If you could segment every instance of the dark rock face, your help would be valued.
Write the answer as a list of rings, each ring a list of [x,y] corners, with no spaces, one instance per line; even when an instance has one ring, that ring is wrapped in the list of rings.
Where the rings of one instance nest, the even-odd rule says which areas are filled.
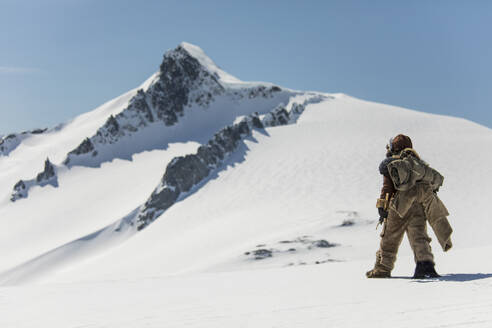
[[[251,252],[245,252],[244,255],[248,255],[246,256],[252,255],[253,259],[258,260],[265,259],[271,257],[273,257],[273,251],[268,249],[259,249]]]
[[[58,186],[58,183],[55,166],[51,163],[49,159],[47,158],[44,166],[44,170],[40,173],[34,179],[23,181],[25,180],[20,180],[14,185],[10,200],[13,202],[23,198],[27,198],[29,189],[36,185],[40,186],[44,186],[49,184],[56,187]]]
[[[23,198],[27,197],[27,188],[25,183],[23,180],[19,180],[14,186],[12,194],[10,200],[13,202],[21,198]]]
[[[29,132],[32,134],[41,134],[47,131],[47,128],[43,128],[45,129],[35,129]]]
[[[108,133],[112,136],[116,136],[118,134],[120,127],[113,115],[111,115],[106,122],[104,126],[103,126]]]
[[[168,165],[163,180],[165,184],[175,187],[178,190],[182,192],[188,192],[194,185],[198,183],[208,175],[210,171],[209,167],[203,162],[197,154],[176,158]]]
[[[337,244],[333,244],[325,240],[318,240],[313,242],[313,246],[320,248],[329,248],[337,246],[335,245]]]
[[[191,102],[195,102],[199,104],[207,104],[212,100],[213,96],[221,93],[225,90],[218,81],[216,77],[203,68],[196,58],[192,57],[183,47],[180,46],[172,52],[166,54],[160,67],[160,76],[159,80],[150,91],[150,98],[159,120],[163,121],[168,126],[176,123],[179,116],[183,116],[184,107]],[[190,97],[191,92],[201,85],[209,86],[206,91]]]
[[[164,186],[161,191],[154,191],[149,200],[145,204],[145,208],[148,209],[145,214],[153,214],[157,211],[165,210],[175,203],[180,193],[176,189],[168,186]]]
[[[137,113],[139,120],[142,125],[146,122],[150,123],[154,122],[154,117],[152,112],[147,102],[145,92],[141,89],[137,90],[137,95],[130,100],[129,109],[132,108],[135,113]]]
[[[190,191],[192,187],[200,182],[209,175],[211,169],[215,168],[217,164],[220,160],[224,159],[227,154],[233,151],[237,148],[238,144],[242,137],[251,133],[251,129],[246,121],[242,121],[239,123],[225,128],[215,134],[213,139],[209,141],[206,145],[202,145],[198,150],[196,154],[189,155],[173,159],[167,168],[163,180],[164,185],[172,186],[181,192],[186,192]]]
[[[38,174],[36,178],[37,183],[48,180],[55,176],[55,169],[51,162],[50,163],[49,159],[46,159],[45,164],[44,171]]]
[[[2,138],[0,138],[0,155],[7,155],[13,150],[21,143],[22,137],[15,134],[10,134]]]
[[[69,155],[73,154],[74,155],[79,155],[86,154],[94,150],[94,146],[90,139],[88,138],[86,138],[77,148],[70,152],[69,151]],[[68,164],[68,160],[69,159],[68,157],[64,164]]]
[[[149,90],[151,102],[156,111],[157,117],[167,125],[172,125],[176,123],[179,116],[183,116],[184,107],[194,102],[200,105],[206,106],[212,101],[214,96],[222,94],[225,90],[216,77],[200,64],[198,60],[192,56],[181,45],[173,51],[166,53],[160,66],[160,73],[159,80]]]
[[[266,118],[265,119],[268,126],[276,126],[289,124],[290,116],[289,114],[284,106],[277,106],[272,112],[268,113]]]
[[[24,181],[21,180],[19,181],[14,185],[14,189],[19,190],[25,190],[26,188]]]
[[[287,111],[285,107],[281,106],[276,108],[262,119],[256,113],[244,118],[240,122],[224,128],[215,134],[214,137],[205,144],[199,147],[196,153],[194,154],[174,158],[168,165],[160,185],[152,194],[137,218],[137,228],[141,230],[151,223],[168,208],[173,205],[181,193],[190,191],[193,187],[203,181],[208,177],[212,170],[216,169],[230,154],[236,150],[244,137],[251,134],[253,129],[263,129],[264,127],[282,125],[294,122],[304,109],[304,105],[293,104],[291,110]]]
[[[265,86],[260,86],[255,88],[254,88],[249,91],[248,96],[250,98],[263,97],[265,98],[270,97],[273,93],[281,91],[281,88],[277,86],[273,86],[269,88]]]
[[[261,249],[253,251],[254,258],[257,260],[259,260],[271,257],[273,256],[272,253],[272,251],[267,249]]]

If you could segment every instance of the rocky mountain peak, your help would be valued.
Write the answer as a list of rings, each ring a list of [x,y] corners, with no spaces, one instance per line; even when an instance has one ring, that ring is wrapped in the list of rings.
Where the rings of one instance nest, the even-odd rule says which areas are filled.
[[[160,66],[160,73],[162,74],[178,76],[187,75],[193,79],[198,77],[198,73],[200,69],[206,69],[208,65],[203,60],[211,62],[211,60],[197,46],[196,49],[191,48],[191,45],[183,43],[174,49],[168,51],[164,54],[162,62]]]

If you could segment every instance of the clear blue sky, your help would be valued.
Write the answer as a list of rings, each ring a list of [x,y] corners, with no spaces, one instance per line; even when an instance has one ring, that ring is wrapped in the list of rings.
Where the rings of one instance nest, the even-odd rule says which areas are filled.
[[[29,0],[0,0],[0,134],[40,127],[50,127],[91,109],[137,86],[158,69],[163,53],[183,41],[197,44],[222,68],[241,79],[266,81],[296,89],[341,92],[364,99],[398,105],[423,111],[464,117],[492,128],[492,1],[307,1],[252,1],[194,1]]]

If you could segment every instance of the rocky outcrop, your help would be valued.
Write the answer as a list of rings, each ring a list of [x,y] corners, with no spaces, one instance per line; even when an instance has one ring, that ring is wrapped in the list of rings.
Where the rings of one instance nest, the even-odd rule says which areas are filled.
[[[254,129],[283,125],[295,122],[304,109],[304,105],[294,103],[289,111],[282,105],[277,107],[269,113],[261,117],[257,113],[243,118],[238,123],[225,127],[215,134],[213,138],[205,144],[200,146],[195,154],[177,157],[170,162],[160,183],[140,210],[136,220],[138,230],[145,228],[166,210],[173,205],[182,194],[191,191],[193,187],[206,180],[210,173],[224,163],[228,156],[235,151],[244,138],[252,133]]]
[[[321,240],[317,240],[313,242],[313,246],[319,248],[331,248],[337,246],[336,244],[332,243],[329,242],[323,239]]]
[[[23,180],[19,180],[14,186],[13,191],[11,197],[11,201],[14,202],[17,200],[21,198],[26,198],[28,189],[25,182]]]
[[[35,129],[28,132],[28,133],[35,134],[42,134],[44,133],[49,129],[45,128],[43,129]]]
[[[34,179],[23,181],[25,180],[20,180],[14,185],[10,200],[14,202],[20,199],[27,197],[30,189],[35,186],[42,186],[51,185],[57,187],[58,185],[58,181],[56,173],[56,167],[52,164],[48,158],[47,158],[44,165],[44,170],[40,173]]]
[[[173,51],[169,52],[164,56],[163,61],[160,67],[160,79],[149,90],[149,94],[151,103],[155,110],[157,118],[162,121],[167,125],[172,125],[176,123],[179,116],[183,116],[184,107],[194,102],[200,105],[208,105],[216,95],[222,94],[225,90],[218,80],[218,76],[210,72],[204,67],[200,63],[197,59],[190,55],[184,47],[180,46]]]
[[[30,131],[25,131],[19,134],[10,134],[4,137],[0,137],[0,156],[7,156],[20,145],[23,140],[30,136],[35,135],[41,134],[47,131],[47,129],[35,129]]]
[[[39,183],[45,182],[48,181],[54,177],[55,177],[56,173],[55,172],[55,168],[48,158],[45,160],[45,164],[43,172],[39,173],[36,178],[36,182]]]
[[[68,154],[69,156],[72,155],[79,155],[86,154],[91,152],[95,149],[93,144],[91,140],[88,138],[86,138],[79,146]],[[94,154],[94,155],[95,156],[97,153]],[[66,161],[67,163],[69,162],[67,161]]]
[[[256,249],[245,252],[244,254],[247,260],[265,260],[274,257],[278,257],[277,261],[290,261],[294,260],[297,262],[291,262],[285,263],[289,266],[296,265],[319,264],[337,261],[330,258],[326,258],[327,254],[324,250],[328,248],[338,247],[340,244],[330,242],[325,239],[312,239],[312,236],[305,235],[289,240],[283,240],[279,241],[274,245],[269,245],[265,243],[256,246]],[[304,260],[299,256],[305,256],[310,252],[310,256]],[[313,262],[312,258],[319,258]]]
[[[251,252],[245,252],[244,254],[249,256],[250,254],[256,260],[260,260],[273,257],[273,251],[268,249],[258,249]]]
[[[15,134],[10,134],[0,139],[0,155],[8,155],[8,153],[12,150],[16,148],[20,143],[20,138]]]

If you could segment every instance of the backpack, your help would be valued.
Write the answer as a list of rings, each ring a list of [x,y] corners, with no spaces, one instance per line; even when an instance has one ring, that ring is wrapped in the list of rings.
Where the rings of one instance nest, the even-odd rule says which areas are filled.
[[[430,167],[427,163],[420,159],[413,149],[405,149],[393,160],[387,164],[388,172],[393,182],[396,189],[400,191],[405,191],[410,189],[415,186],[416,183],[423,182],[429,184],[433,191],[438,191],[441,186],[442,186],[444,178],[438,171]]]

